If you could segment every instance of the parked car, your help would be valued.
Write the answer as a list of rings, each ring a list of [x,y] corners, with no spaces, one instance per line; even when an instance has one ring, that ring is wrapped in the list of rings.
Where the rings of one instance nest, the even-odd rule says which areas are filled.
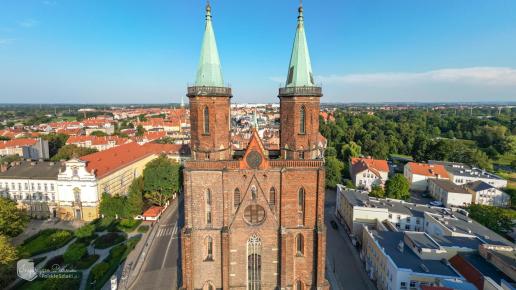
[[[337,223],[333,220],[331,220],[330,223],[333,229],[337,230],[338,228],[338,227]]]
[[[444,204],[440,201],[431,201],[429,204],[433,206],[437,206],[442,207],[443,205]]]

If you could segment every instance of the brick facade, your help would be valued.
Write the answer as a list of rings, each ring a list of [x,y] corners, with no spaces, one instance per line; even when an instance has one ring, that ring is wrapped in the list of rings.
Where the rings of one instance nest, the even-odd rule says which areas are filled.
[[[192,155],[195,159],[206,160],[226,160],[230,158],[230,100],[231,96],[198,96],[194,95],[189,97],[190,101],[191,142]],[[206,126],[205,119],[205,112],[206,108],[208,113],[209,119],[208,126]]]
[[[248,289],[248,263],[249,253],[248,242],[253,235],[260,239],[260,289],[295,289],[296,281],[301,281],[304,289],[328,289],[328,284],[325,278],[325,228],[323,220],[324,216],[324,164],[322,160],[269,160],[255,130],[242,160],[229,159],[220,161],[196,159],[185,163],[184,176],[184,199],[185,226],[182,232],[183,282],[183,289],[208,289],[210,284],[214,289]],[[262,220],[254,223],[250,214],[250,208],[263,208]],[[248,156],[257,153],[262,161],[257,165]],[[297,235],[302,235],[302,253],[298,252]],[[299,195],[301,187],[304,191],[304,200],[300,204]],[[210,257],[207,242],[211,241],[212,252]],[[211,208],[211,223],[208,222],[208,214]],[[240,194],[235,195],[237,189]]]
[[[311,159],[316,158],[319,154],[319,124],[320,102],[320,96],[284,96],[280,95],[280,117],[281,121],[280,130],[281,157],[288,159]],[[304,131],[301,127],[302,121],[301,115],[304,110]]]

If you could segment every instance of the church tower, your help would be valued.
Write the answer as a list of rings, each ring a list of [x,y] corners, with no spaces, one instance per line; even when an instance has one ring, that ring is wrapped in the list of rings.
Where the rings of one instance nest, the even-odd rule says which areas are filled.
[[[191,135],[191,146],[193,159],[198,160],[225,160],[230,159],[231,155],[230,144],[230,110],[231,88],[224,86],[220,62],[214,33],[212,25],[211,7],[208,3],[206,6],[206,23],[199,64],[196,79],[194,86],[188,87],[188,91],[187,95],[189,99],[190,109]]]
[[[322,88],[315,85],[304,27],[303,7],[301,5],[298,10],[299,11],[297,27],[285,87],[279,89],[280,107],[280,146],[282,159],[313,159],[322,158],[322,148],[320,148],[319,120],[320,102],[322,95]]]

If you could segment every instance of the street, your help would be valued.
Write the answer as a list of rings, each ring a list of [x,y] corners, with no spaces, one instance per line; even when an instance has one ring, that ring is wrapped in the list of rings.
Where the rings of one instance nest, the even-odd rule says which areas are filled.
[[[181,226],[181,221],[178,214],[180,210],[181,206],[172,206],[166,210],[159,222],[154,225],[156,233],[154,240],[150,249],[146,257],[140,274],[137,280],[134,284],[131,289],[167,289],[167,290],[179,288],[178,281],[178,275],[180,267],[179,242],[179,237]]]
[[[358,251],[351,243],[351,241],[340,224],[338,230],[333,229],[330,224],[330,220],[337,220],[334,218],[335,202],[335,190],[326,190],[325,215],[325,223],[327,227],[327,242],[326,246],[327,252],[327,274],[328,279],[332,285],[332,289],[373,290],[377,289],[368,278],[361,260],[360,260]],[[336,280],[338,285],[334,285]]]

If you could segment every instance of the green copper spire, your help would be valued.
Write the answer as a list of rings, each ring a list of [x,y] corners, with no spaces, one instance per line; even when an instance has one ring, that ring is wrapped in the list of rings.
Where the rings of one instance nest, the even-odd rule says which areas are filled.
[[[211,7],[208,3],[206,6],[206,23],[204,36],[201,51],[201,55],[196,77],[195,86],[207,86],[224,87],[224,85],[221,68],[217,47],[211,19]]]
[[[300,4],[297,29],[293,46],[289,67],[286,87],[297,87],[308,86],[312,87],[315,86],[312,71],[310,58],[304,29],[303,8]]]

